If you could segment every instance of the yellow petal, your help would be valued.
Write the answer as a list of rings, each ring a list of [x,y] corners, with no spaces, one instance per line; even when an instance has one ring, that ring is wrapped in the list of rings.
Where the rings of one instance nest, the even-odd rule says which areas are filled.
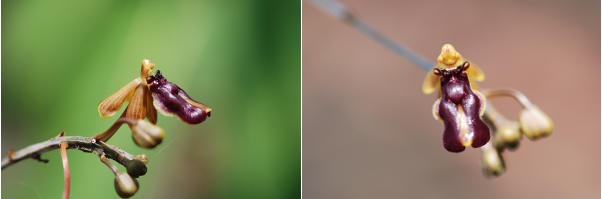
[[[440,77],[436,75],[431,71],[429,71],[426,76],[422,87],[422,90],[424,94],[429,94],[435,91],[440,85]]]
[[[150,75],[155,66],[156,65],[149,60],[147,59],[142,60],[141,71],[140,78],[145,80],[146,76]]]
[[[485,77],[484,73],[482,71],[478,66],[467,60],[463,60],[463,61],[467,61],[470,63],[470,67],[466,70],[467,75],[471,78],[477,81],[483,81]]]
[[[466,72],[470,78],[472,78],[477,81],[483,81],[485,77],[484,73],[481,70],[478,66],[462,57],[460,53],[456,51],[454,47],[450,44],[445,44],[442,48],[441,53],[437,59],[438,63],[436,67],[446,69],[452,69],[463,63],[468,61],[470,63],[470,67]]]
[[[137,78],[132,81],[115,93],[109,97],[99,103],[98,109],[99,113],[102,118],[107,118],[111,117],[117,113],[127,99],[131,96],[134,90],[141,82],[141,80]]]
[[[146,97],[144,94],[145,90],[149,88],[143,85],[139,85],[134,92],[131,99],[126,111],[126,117],[138,120],[139,119],[143,119],[145,118],[147,106],[145,102],[146,102]]]
[[[146,108],[147,106],[146,113],[146,118],[151,122],[149,123],[156,124],[157,122],[157,111],[155,107],[153,105],[153,99],[150,90],[146,89],[145,88],[144,93],[146,97]]]
[[[445,44],[442,48],[441,53],[438,57],[437,60],[440,65],[443,65],[439,67],[441,68],[448,69],[448,68],[452,68],[459,64],[463,63],[461,55],[459,54],[451,44]]]
[[[476,84],[472,78],[468,78],[470,83],[471,89],[474,91],[480,91],[480,89],[477,84]]]

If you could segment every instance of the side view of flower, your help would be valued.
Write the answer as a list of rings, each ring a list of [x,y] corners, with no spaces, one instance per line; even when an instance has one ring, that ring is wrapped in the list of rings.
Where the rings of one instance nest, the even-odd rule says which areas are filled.
[[[211,108],[190,98],[185,91],[173,83],[167,81],[158,69],[155,76],[150,74],[156,65],[149,60],[145,58],[142,63],[140,76],[132,81],[112,95],[100,102],[98,108],[98,112],[102,118],[108,118],[114,116],[127,100],[131,101],[120,118],[128,118],[136,120],[144,120],[146,117],[152,125],[157,123],[157,108],[164,116],[170,116],[177,115],[180,120],[189,124],[198,124],[202,122],[211,115]],[[120,126],[116,126],[94,137],[105,142],[109,140]],[[153,145],[139,144],[139,146],[146,148],[154,148],[160,141]],[[131,125],[128,126],[133,130]]]
[[[25,159],[32,158],[45,163],[49,161],[41,159],[41,153],[60,148],[62,157],[65,176],[65,186],[63,198],[69,198],[70,184],[70,173],[67,158],[66,149],[77,149],[84,152],[96,154],[100,159],[115,175],[114,183],[117,194],[123,198],[132,197],[139,189],[139,182],[135,179],[147,173],[148,157],[144,154],[132,155],[115,146],[106,143],[124,123],[128,125],[132,132],[132,138],[135,144],[143,148],[154,148],[163,142],[165,131],[157,125],[157,110],[167,116],[177,115],[180,120],[188,124],[198,124],[206,120],[211,114],[211,108],[190,98],[187,93],[175,84],[167,81],[159,70],[154,76],[150,74],[156,65],[145,58],[142,62],[141,75],[115,93],[99,103],[98,111],[102,119],[114,116],[121,108],[126,101],[130,101],[124,112],[109,129],[92,137],[68,136],[63,132],[56,137],[44,142],[35,144],[18,151],[10,150],[8,156],[2,159],[2,169]],[[127,172],[120,172],[117,167],[110,162],[109,158],[126,167]]]

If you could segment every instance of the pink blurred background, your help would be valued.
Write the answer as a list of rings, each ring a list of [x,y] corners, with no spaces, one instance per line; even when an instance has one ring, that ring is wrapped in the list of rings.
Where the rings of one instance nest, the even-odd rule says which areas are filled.
[[[510,87],[521,91],[552,118],[556,127],[551,136],[533,142],[523,137],[520,147],[514,152],[504,151],[507,172],[495,180],[484,179],[481,171],[479,150],[470,148],[459,154],[448,153],[443,147],[441,138],[444,126],[433,118],[431,108],[437,94],[425,95],[421,92],[424,71],[349,25],[331,16],[310,2],[303,1],[302,105],[303,109],[303,197],[308,198],[600,198],[601,138],[600,119],[600,1],[436,1],[342,0],[356,15],[383,34],[434,63],[443,44],[450,43],[465,57],[479,66],[486,73],[486,80],[478,84],[482,88]],[[521,106],[509,98],[488,100],[509,119],[517,119]]]

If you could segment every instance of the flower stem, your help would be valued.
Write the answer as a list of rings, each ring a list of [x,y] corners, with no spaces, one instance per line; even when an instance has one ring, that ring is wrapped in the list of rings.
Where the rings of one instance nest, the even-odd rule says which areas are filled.
[[[103,153],[99,156],[101,161],[102,162],[106,165],[112,170],[115,175],[119,174],[119,172],[118,168],[107,159],[104,153]]]
[[[136,121],[136,120],[129,118],[125,117],[127,111],[124,111],[123,113],[117,121],[108,129],[102,133],[95,135],[94,138],[101,141],[106,142],[112,137],[121,126],[123,123],[127,123],[130,125],[134,125]]]
[[[53,138],[47,141],[31,145],[16,152],[11,150],[8,156],[4,157],[1,162],[1,169],[4,169],[9,166],[22,160],[29,158],[34,158],[41,160],[39,156],[43,153],[60,148],[60,143],[64,141],[68,144],[67,149],[77,149],[83,151],[83,152],[99,154],[105,153],[107,158],[110,158],[125,166],[129,161],[135,159],[135,156],[128,153],[116,146],[107,144],[101,141],[97,140],[93,143],[94,137],[68,136],[62,136]]]
[[[503,88],[499,89],[485,89],[481,90],[481,93],[487,98],[492,98],[502,96],[509,96],[513,98],[521,104],[523,108],[526,108],[534,106],[528,99],[525,95],[518,91],[514,89],[508,88]]]
[[[70,188],[70,172],[67,155],[66,150],[67,149],[69,145],[68,144],[66,141],[61,141],[63,142],[60,142],[61,153],[64,170],[65,186],[63,195],[63,199],[67,199],[69,198]]]

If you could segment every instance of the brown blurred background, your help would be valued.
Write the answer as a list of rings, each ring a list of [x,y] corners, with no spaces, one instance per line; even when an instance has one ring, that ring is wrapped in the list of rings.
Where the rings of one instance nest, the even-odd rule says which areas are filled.
[[[486,80],[478,85],[483,88],[509,87],[519,89],[554,120],[555,129],[551,136],[533,142],[524,137],[518,150],[504,153],[507,169],[506,173],[494,180],[483,178],[480,165],[480,150],[471,148],[459,154],[448,153],[443,147],[441,138],[444,125],[433,119],[431,108],[437,95],[423,95],[420,88],[426,72],[347,24],[331,16],[309,1],[302,2],[303,71],[303,193],[305,198],[600,198],[600,73],[600,1],[432,1],[342,0],[355,14],[381,33],[402,44],[434,63],[443,44],[450,43],[465,57],[481,67],[486,75]],[[489,101],[508,118],[516,119],[521,108],[519,104],[508,98],[498,98]]]

